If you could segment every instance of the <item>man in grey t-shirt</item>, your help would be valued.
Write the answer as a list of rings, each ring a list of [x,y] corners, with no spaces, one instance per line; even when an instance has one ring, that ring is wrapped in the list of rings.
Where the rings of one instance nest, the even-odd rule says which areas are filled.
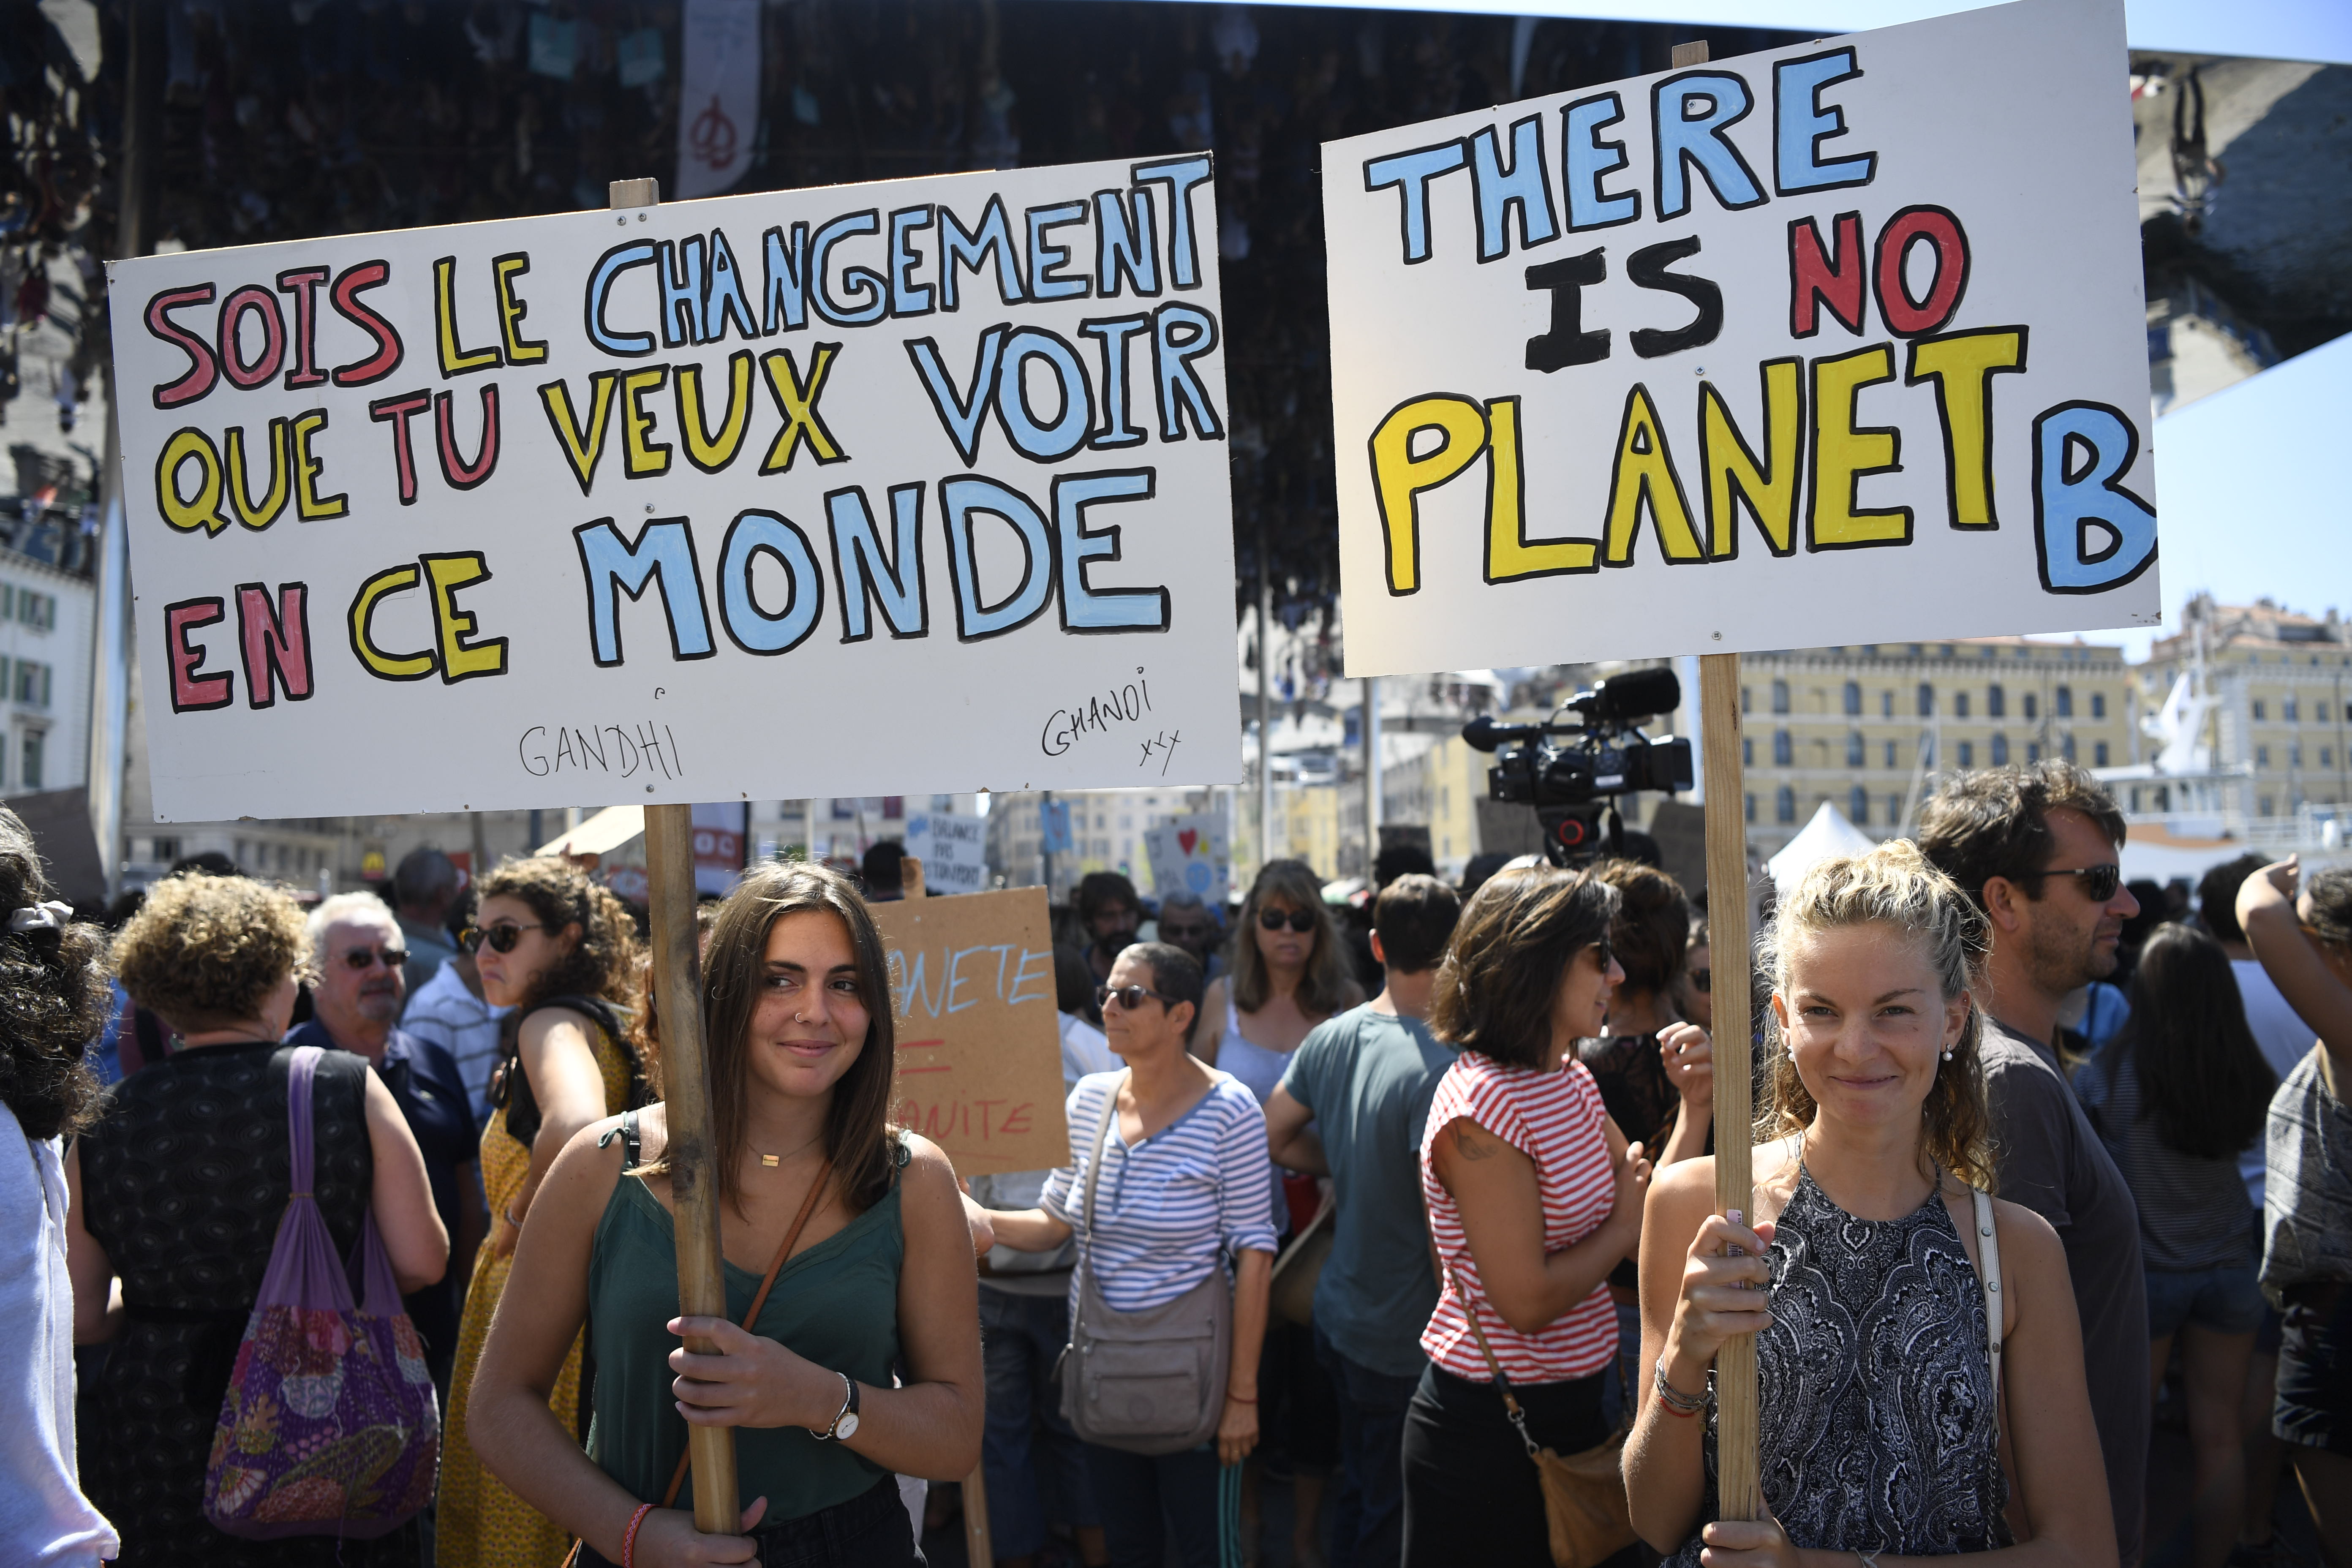
[[[1338,1194],[1332,1244],[1313,1299],[1315,1348],[1339,1394],[1343,1479],[1334,1539],[1333,1568],[1391,1568],[1402,1557],[1402,1438],[1406,1408],[1427,1362],[1418,1342],[1438,1299],[1419,1183],[1419,1145],[1438,1082],[1454,1058],[1423,1024],[1437,966],[1461,909],[1454,889],[1427,875],[1407,875],[1389,883],[1375,901],[1371,943],[1387,978],[1380,996],[1317,1027],[1298,1047],[1265,1109],[1271,1153],[1285,1167],[1333,1177]]]
[[[2054,1048],[2058,1010],[2070,991],[2114,973],[2122,923],[2138,911],[2137,901],[2121,885],[2118,858],[2126,825],[2105,789],[2086,773],[2061,761],[1966,773],[1952,780],[1923,808],[1919,841],[1924,853],[1975,900],[1987,916],[1992,946],[1987,967],[1987,1020],[1980,1051],[1997,1156],[2000,1195],[2035,1211],[2051,1223],[2064,1246],[2083,1332],[2085,1372],[2108,1479],[2121,1568],[2140,1562],[2150,1410],[2146,1291],[2136,1202],[2063,1076]]]

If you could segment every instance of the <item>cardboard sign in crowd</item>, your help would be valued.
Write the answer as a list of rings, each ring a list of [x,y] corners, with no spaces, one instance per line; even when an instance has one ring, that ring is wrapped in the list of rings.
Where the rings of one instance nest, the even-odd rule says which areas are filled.
[[[2121,0],[2030,0],[1651,75],[1326,144],[1323,165],[1347,672],[1363,675],[2158,624],[2160,616],[2136,176]]]
[[[967,174],[142,258],[110,267],[123,458],[158,821],[1124,784],[1238,775],[1227,428],[1211,159],[1195,154],[1138,162]]]

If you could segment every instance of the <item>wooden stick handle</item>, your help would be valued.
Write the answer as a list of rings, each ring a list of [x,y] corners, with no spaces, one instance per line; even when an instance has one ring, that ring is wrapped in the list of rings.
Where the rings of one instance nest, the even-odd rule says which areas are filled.
[[[730,1315],[725,1291],[720,1234],[719,1187],[709,1059],[700,1004],[697,903],[690,805],[662,805],[645,807],[654,989],[659,1012],[681,1313],[724,1318]],[[688,1428],[696,1526],[704,1532],[735,1534],[740,1521],[734,1436],[730,1428],[693,1426]],[[688,1350],[715,1354],[719,1347],[701,1338],[688,1337]]]
[[[1714,969],[1715,1025],[1714,1095],[1715,1168],[1717,1210],[1752,1215],[1753,1022],[1751,1008],[1751,943],[1738,654],[1700,657],[1700,710],[1705,769],[1709,945]],[[1717,1486],[1721,1518],[1743,1521],[1759,1518],[1758,1388],[1753,1335],[1727,1340],[1716,1355]]]

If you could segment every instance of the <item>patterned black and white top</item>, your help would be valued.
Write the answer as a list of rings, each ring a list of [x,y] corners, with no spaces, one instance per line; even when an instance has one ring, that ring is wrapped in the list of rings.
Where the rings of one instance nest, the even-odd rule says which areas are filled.
[[[1998,1457],[1996,1408],[1982,1285],[1939,1192],[1898,1221],[1860,1220],[1835,1207],[1801,1166],[1797,1189],[1779,1220],[1769,1256],[1772,1323],[1758,1340],[1762,1490],[1774,1515],[1798,1547],[1932,1556],[1994,1550],[2012,1543],[2003,1515],[2008,1491]],[[1714,1415],[1710,1409],[1706,1447],[1708,1479],[1703,1519],[1716,1518]],[[1670,1562],[1679,1568],[1696,1568],[1701,1543],[1696,1533]]]
[[[2313,1283],[2352,1283],[2352,1107],[2330,1093],[2322,1063],[2326,1047],[2314,1047],[2286,1076],[2272,1101],[2266,1130],[2267,1170],[2264,1201],[2265,1249],[2261,1279],[2274,1301],[2295,1286]]]

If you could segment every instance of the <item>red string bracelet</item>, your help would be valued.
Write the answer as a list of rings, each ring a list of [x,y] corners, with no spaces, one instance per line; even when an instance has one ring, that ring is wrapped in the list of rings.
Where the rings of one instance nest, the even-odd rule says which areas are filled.
[[[635,1542],[644,1521],[656,1507],[651,1502],[639,1505],[633,1514],[625,1532],[622,1568],[634,1568],[633,1561]]]
[[[1696,1409],[1682,1410],[1663,1399],[1653,1402],[1669,1415],[1678,1418],[1688,1419],[1696,1417],[1698,1413]]]

